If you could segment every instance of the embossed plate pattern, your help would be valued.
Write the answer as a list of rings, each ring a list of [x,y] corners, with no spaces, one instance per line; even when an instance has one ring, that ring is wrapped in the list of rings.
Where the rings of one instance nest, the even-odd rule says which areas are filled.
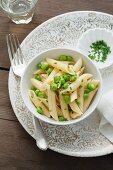
[[[112,30],[113,28],[113,16],[106,14],[98,12],[90,11],[76,11],[78,12],[73,12],[60,15],[49,20],[42,24],[31,32],[25,39],[21,44],[25,58],[26,62],[29,62],[31,58],[35,57],[40,52],[56,47],[65,47],[72,48],[76,49],[76,45],[78,40],[82,33],[91,28],[97,28],[95,27],[106,28]],[[49,148],[57,152],[72,156],[86,157],[97,156],[108,154],[113,152],[113,145],[100,133],[98,128],[100,119],[98,113],[95,111],[92,115],[83,121],[75,125],[65,126],[57,126],[46,124],[48,123],[41,122],[44,129],[45,134],[47,137],[49,145]],[[19,121],[26,131],[35,139],[35,133],[33,123],[32,116],[24,104],[21,97],[20,92],[20,79],[13,74],[12,69],[10,69],[9,78],[9,93],[12,106],[17,117]],[[113,79],[113,68],[111,65],[111,68],[107,69],[102,75],[104,83],[104,92],[113,87],[113,82],[110,81]]]

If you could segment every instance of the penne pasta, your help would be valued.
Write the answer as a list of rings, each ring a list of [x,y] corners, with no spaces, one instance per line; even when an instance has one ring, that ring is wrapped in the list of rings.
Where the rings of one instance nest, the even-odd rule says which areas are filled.
[[[85,113],[88,108],[92,100],[96,93],[98,89],[97,87],[95,90],[89,93],[89,97],[88,98],[84,100],[84,108],[83,109]]]
[[[96,86],[98,86],[100,82],[98,81],[100,80],[92,79],[91,82],[93,84]]]
[[[79,77],[78,78],[77,80],[68,86],[68,88],[60,92],[63,93],[68,92],[72,92],[76,90],[81,84],[82,81],[87,80],[92,77],[92,74],[87,73],[85,74],[84,74]]]
[[[81,115],[81,114],[74,112],[70,112],[70,117],[73,119],[79,118]]]
[[[78,77],[83,74],[85,67],[82,67],[77,73],[77,77]]]
[[[40,101],[48,108],[49,108],[47,99],[41,98],[39,98]]]
[[[41,102],[37,96],[36,95],[34,91],[33,90],[29,90],[29,93],[28,93],[31,100],[33,104],[37,107],[39,106],[39,102],[40,104]]]
[[[79,87],[79,91],[77,100],[79,103],[79,107],[82,112],[83,112],[83,107],[84,97],[83,99],[84,91],[84,86],[82,85],[80,89]]]
[[[82,59],[80,58],[75,64],[73,67],[73,70],[77,72],[79,71],[82,66]]]
[[[46,87],[44,83],[40,81],[35,79],[36,78],[31,78],[31,83],[33,86],[41,91],[45,91],[46,89]]]
[[[58,116],[56,106],[56,102],[55,93],[51,90],[49,88],[47,89],[48,93],[48,100],[50,115],[56,120],[58,120]]]
[[[77,100],[77,90],[76,90],[70,95],[71,101],[72,103],[76,98]]]
[[[75,61],[60,61],[61,63],[68,64],[72,64],[73,66],[74,62]]]
[[[69,104],[73,112],[75,112],[81,115],[83,114],[78,106],[74,100],[73,102],[72,102]]]
[[[75,73],[73,69],[73,66],[71,65],[66,64],[61,62],[62,61],[58,61],[53,59],[48,58],[45,60],[49,63],[48,64],[55,68],[63,71],[64,72],[68,73],[72,75],[76,74]]]
[[[69,109],[68,111],[68,106],[64,101],[62,94],[59,93],[59,98],[62,112],[65,119],[70,120]]]
[[[62,75],[62,71],[60,71],[54,76],[61,76]]]
[[[34,71],[33,75],[34,73],[34,75],[37,74],[42,74],[46,72],[41,69],[37,69],[39,70]]]
[[[58,116],[62,116],[63,114],[61,110],[57,105],[56,107]]]
[[[50,117],[50,115],[49,111],[44,105],[41,101],[39,105],[41,107],[43,111],[45,116]]]
[[[54,76],[60,71],[58,69],[54,68],[52,72],[50,74],[45,81],[45,85],[46,83],[51,84],[52,80],[53,82]]]
[[[50,114],[48,110],[41,101],[36,95],[34,91],[33,90],[29,90],[29,96],[31,100],[35,106],[36,107],[41,107],[43,109],[44,115],[47,115],[45,116],[50,117]]]

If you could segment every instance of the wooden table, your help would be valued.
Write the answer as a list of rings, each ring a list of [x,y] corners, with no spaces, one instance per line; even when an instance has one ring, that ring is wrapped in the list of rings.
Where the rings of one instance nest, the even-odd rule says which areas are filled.
[[[6,34],[12,32],[16,33],[21,41],[25,38],[27,34],[31,31],[37,26],[46,20],[56,15],[71,11],[82,10],[95,10],[109,13],[113,14],[113,0],[100,0],[102,1],[94,0],[39,0],[36,11],[35,15],[32,22],[27,25],[17,25],[13,23],[0,11],[0,170],[75,170],[73,169],[80,170],[107,170],[105,169],[113,170],[113,154],[101,157],[93,158],[78,158],[66,156],[56,153],[48,149],[46,152],[44,152],[38,149],[33,138],[26,133],[28,132],[25,131],[17,120],[11,106],[8,94],[8,79],[9,69],[10,65],[7,52],[5,37]]]

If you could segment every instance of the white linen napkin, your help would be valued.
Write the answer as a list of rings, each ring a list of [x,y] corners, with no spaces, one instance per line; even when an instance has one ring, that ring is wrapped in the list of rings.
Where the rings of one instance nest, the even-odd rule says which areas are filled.
[[[101,118],[100,124],[99,127],[100,132],[108,139],[112,142],[113,142],[113,90],[110,90],[110,91],[104,94],[101,99],[97,107],[97,111],[99,111]]]

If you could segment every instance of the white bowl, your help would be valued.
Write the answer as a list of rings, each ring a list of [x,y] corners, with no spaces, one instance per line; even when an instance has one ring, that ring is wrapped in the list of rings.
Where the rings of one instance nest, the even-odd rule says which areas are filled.
[[[23,75],[21,79],[21,93],[23,100],[25,104],[32,114],[41,120],[48,123],[56,125],[67,125],[71,124],[76,123],[84,119],[90,115],[95,109],[96,108],[101,96],[102,88],[102,81],[101,76],[99,71],[90,59],[86,57],[80,53],[74,50],[68,49],[52,49],[50,50],[49,50],[39,54],[38,55],[37,57],[33,58],[27,66]],[[44,60],[45,58],[50,57],[56,59],[57,59],[58,56],[62,54],[67,55],[71,55],[76,60],[81,57],[83,60],[84,66],[85,64],[86,69],[85,71],[94,75],[94,78],[100,80],[100,86],[98,91],[96,95],[88,109],[80,118],[73,120],[61,122],[60,121],[56,121],[43,115],[38,114],[28,95],[28,91],[31,87],[31,83],[30,80],[33,74],[33,73],[36,69],[36,64]]]
[[[96,64],[97,67],[102,71],[104,71],[104,69],[112,65],[113,63],[113,35],[112,31],[108,30],[104,28],[96,28],[94,29],[90,29],[84,33],[82,35],[78,41],[76,49],[80,52],[86,56],[88,56],[88,52],[91,50],[90,45],[94,42],[98,41],[99,40],[104,40],[110,48],[111,52],[107,57],[106,61],[104,63],[100,62],[95,62],[97,61],[92,60],[94,64]]]

